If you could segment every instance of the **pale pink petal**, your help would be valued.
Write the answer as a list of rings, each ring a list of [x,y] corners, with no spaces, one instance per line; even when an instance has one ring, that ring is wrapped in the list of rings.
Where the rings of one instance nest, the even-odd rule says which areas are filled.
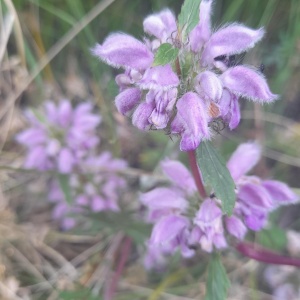
[[[92,53],[99,58],[108,64],[115,67],[127,67],[139,70],[144,70],[151,66],[154,57],[152,52],[148,49],[146,45],[141,42],[133,37],[129,35],[121,33],[114,33],[107,37],[102,45],[98,44],[92,49]]]
[[[276,95],[272,94],[266,81],[262,74],[252,69],[242,66],[235,66],[237,67],[230,68],[221,75],[221,79],[223,83],[224,87],[228,88],[231,92],[237,95],[242,96],[254,101],[266,102],[270,102],[276,99],[277,97]]]
[[[227,161],[227,166],[231,174],[232,178],[236,181],[242,176],[249,172],[258,162],[261,156],[261,148],[257,143],[253,142],[247,142],[249,143],[244,143],[240,145],[239,146],[231,156],[228,162]]]
[[[211,36],[209,40],[206,44],[202,56],[202,64],[211,66],[214,62],[214,58],[224,55],[229,56],[229,55],[238,54],[244,52],[253,47],[262,38],[264,34],[264,30],[262,28],[255,30],[249,28],[243,25],[237,24],[232,24],[228,26],[223,28],[222,28],[216,32]]]

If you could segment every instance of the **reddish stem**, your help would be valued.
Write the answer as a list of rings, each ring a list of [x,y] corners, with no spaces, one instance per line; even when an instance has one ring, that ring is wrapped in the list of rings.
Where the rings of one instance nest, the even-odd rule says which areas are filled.
[[[261,262],[280,265],[289,265],[293,266],[300,267],[300,258],[295,258],[283,256],[263,248],[254,244],[247,243],[245,242],[241,242],[235,246],[236,250],[245,256],[256,260]],[[203,185],[200,173],[198,167],[196,159],[195,151],[189,151],[188,153],[189,161],[191,169],[199,194],[204,198],[206,197],[206,193]]]
[[[199,193],[201,197],[205,198],[207,195],[202,181],[200,173],[198,167],[196,159],[196,155],[195,151],[188,151],[188,156],[191,170]]]
[[[300,260],[299,258],[295,258],[284,256],[282,256],[278,254],[263,248],[254,244],[246,243],[247,242],[242,242],[237,245],[236,246],[236,250],[245,256],[256,260],[261,262],[280,265],[288,265],[293,266],[300,267]]]
[[[111,283],[106,293],[105,294],[105,298],[106,300],[110,300],[114,299],[114,295],[116,291],[118,282],[124,269],[126,263],[130,253],[132,242],[131,238],[127,237],[125,237],[121,254],[118,264],[117,268],[111,280]]]

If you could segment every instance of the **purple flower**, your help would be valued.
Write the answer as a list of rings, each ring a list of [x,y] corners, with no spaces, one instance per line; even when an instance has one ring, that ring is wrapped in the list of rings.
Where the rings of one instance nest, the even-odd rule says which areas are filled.
[[[210,198],[202,200],[197,197],[195,182],[189,171],[180,162],[167,159],[161,163],[162,170],[170,181],[170,186],[158,187],[140,195],[140,201],[147,209],[145,215],[145,220],[154,224],[151,237],[148,243],[148,252],[145,263],[148,268],[157,266],[150,264],[165,264],[165,256],[170,255],[179,250],[184,258],[194,256],[194,248],[198,247],[207,252],[211,252],[215,249],[222,249],[228,246],[226,238],[228,234],[239,240],[243,240],[248,230],[259,231],[266,226],[269,213],[280,206],[293,203],[300,199],[285,183],[272,180],[264,180],[258,177],[245,175],[259,162],[261,154],[261,148],[257,143],[249,142],[240,145],[232,155],[227,164],[236,185],[236,203],[232,217],[224,216],[221,209],[221,201],[215,198]]]
[[[69,101],[63,100],[57,105],[53,102],[46,102],[44,108],[44,113],[39,114],[37,118],[33,113],[27,112],[27,116],[31,127],[18,134],[16,140],[27,148],[27,156],[24,163],[25,167],[42,171],[53,170],[59,173],[67,175],[71,192],[71,203],[66,202],[65,196],[57,179],[53,176],[49,185],[48,199],[54,205],[52,214],[53,218],[59,222],[63,230],[69,230],[77,224],[76,216],[85,209],[92,212],[109,211],[119,211],[120,192],[126,190],[126,181],[117,173],[127,167],[127,163],[121,159],[114,159],[109,151],[98,154],[97,147],[100,141],[95,131],[101,120],[101,116],[92,113],[92,105],[88,103],[82,103],[73,108]]]
[[[295,203],[299,198],[287,185],[281,182],[272,180],[263,180],[254,176],[245,176],[257,163],[261,155],[261,148],[258,144],[251,142],[248,143],[241,144],[232,155],[227,164],[227,166],[237,186],[237,200],[234,212],[236,216],[244,220],[246,226],[255,231],[261,230],[267,223],[267,218],[269,213],[278,207],[282,205]]]
[[[40,170],[56,170],[62,173],[71,173],[77,166],[81,158],[86,156],[91,149],[98,145],[99,139],[96,135],[96,128],[101,121],[100,116],[93,114],[91,104],[85,103],[73,108],[68,100],[63,100],[57,105],[53,102],[47,102],[44,107],[44,111],[38,119],[33,113],[27,113],[29,123],[31,127],[18,134],[16,138],[18,142],[27,148],[27,157],[24,164],[26,168],[30,168]]]
[[[166,9],[158,13],[148,16],[143,23],[145,33],[150,36],[142,42],[127,34],[117,33],[109,35],[102,45],[96,45],[92,51],[101,60],[114,67],[121,67],[125,70],[123,74],[117,75],[116,79],[120,92],[115,101],[118,111],[125,115],[132,116],[132,124],[142,130],[156,129],[163,130],[168,134],[175,134],[181,137],[180,150],[185,151],[195,150],[203,139],[208,139],[212,137],[211,123],[220,118],[231,130],[236,128],[240,121],[239,96],[244,97],[254,101],[263,103],[275,100],[277,96],[272,94],[265,79],[261,73],[251,67],[243,66],[233,66],[233,56],[249,50],[262,39],[264,32],[262,28],[252,29],[240,24],[235,23],[225,26],[214,32],[212,31],[211,18],[213,0],[200,1],[199,22],[191,32],[187,38],[177,26],[176,18],[170,10]],[[161,44],[168,44],[174,50],[178,50],[178,57],[164,65],[156,65],[155,57]]]
[[[227,245],[224,235],[224,231],[222,221],[222,212],[214,200],[210,199],[206,199],[201,205],[199,210],[196,215],[194,222],[195,226],[193,230],[194,231],[192,240],[190,240],[190,243],[195,244],[199,243],[202,249],[208,252],[212,252],[214,246],[218,249],[225,248]]]

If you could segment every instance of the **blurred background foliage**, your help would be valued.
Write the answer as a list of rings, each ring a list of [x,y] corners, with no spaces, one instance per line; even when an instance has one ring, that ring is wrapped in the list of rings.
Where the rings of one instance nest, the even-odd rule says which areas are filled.
[[[1,102],[0,117],[3,131],[0,135],[1,165],[7,165],[21,159],[22,152],[14,145],[12,137],[15,132],[25,126],[20,111],[29,106],[37,106],[47,99],[67,97],[76,102],[94,98],[104,119],[103,140],[107,142],[106,147],[129,161],[131,166],[149,171],[174,148],[174,143],[164,134],[157,132],[141,133],[131,127],[128,121],[117,114],[113,104],[117,89],[114,79],[117,72],[91,56],[90,50],[97,42],[101,43],[111,31],[122,31],[143,39],[142,21],[148,15],[169,6],[178,15],[183,1],[169,0],[150,0],[146,1],[130,0],[0,0],[1,24],[0,50],[1,70],[0,76]],[[237,58],[237,63],[242,61],[257,68],[264,66],[264,72],[274,93],[280,94],[280,100],[273,104],[262,107],[247,101],[241,101],[243,112],[241,126],[234,132],[221,132],[215,141],[227,158],[238,143],[250,139],[258,139],[263,144],[265,158],[256,169],[258,174],[267,177],[272,173],[275,179],[286,181],[295,188],[300,188],[300,154],[300,4],[299,0],[216,0],[213,18],[214,29],[227,22],[239,22],[255,28],[265,26],[266,32],[264,40],[245,56]],[[18,280],[4,276],[5,270],[0,269],[1,280],[24,296],[2,299],[46,299],[42,291],[36,290],[33,298],[26,298],[26,290],[20,292],[19,285],[33,285],[42,282],[52,291],[53,286],[39,270],[40,258],[37,252],[42,252],[58,265],[65,265],[67,260],[83,253],[86,245],[95,246],[94,236],[86,240],[70,235],[63,237],[58,233],[48,233],[45,238],[43,232],[37,231],[51,246],[41,243],[38,250],[24,238],[24,233],[37,229],[30,223],[37,224],[43,223],[43,211],[37,199],[24,202],[31,195],[19,191],[24,185],[37,179],[33,174],[6,173],[2,171],[1,176],[2,187],[10,202],[10,209],[1,213],[1,224],[9,224],[10,231],[0,234],[6,242],[0,262],[7,269],[17,266]],[[118,299],[195,299],[204,291],[203,269],[192,263],[178,272],[177,268],[178,258],[174,257],[168,274],[152,274],[145,288],[145,272],[141,271],[141,266],[130,265],[121,284],[127,293],[118,295]],[[236,270],[244,263],[230,257],[225,266],[231,270],[230,277],[234,281],[240,274],[239,287],[234,288],[231,293],[244,293],[241,299],[270,299],[266,293],[259,292],[259,282],[245,274],[245,270],[253,270],[253,265],[248,265],[237,275]],[[88,278],[83,277],[72,288],[81,292],[64,291],[60,294],[48,292],[47,299],[95,299],[85,287],[97,286],[92,275]],[[273,222],[282,227],[288,226],[300,231],[300,225],[296,218],[300,208],[284,210],[284,219],[275,214]],[[94,274],[96,262],[102,259],[108,259],[112,268],[114,259],[92,251],[83,274]],[[261,244],[282,249],[286,241],[284,237],[275,245],[260,236]],[[96,249],[109,249],[115,245],[110,241],[100,240]],[[60,289],[64,290],[67,279],[62,274]],[[101,5],[109,2],[109,6],[101,12]],[[276,237],[280,229],[276,226],[272,233]],[[17,227],[21,223],[26,222],[26,229]],[[1,283],[0,288],[3,295],[5,290]],[[75,270],[67,272],[70,276]],[[53,268],[49,262],[49,270]],[[75,266],[80,265],[80,259]],[[266,236],[272,235],[267,231]]]

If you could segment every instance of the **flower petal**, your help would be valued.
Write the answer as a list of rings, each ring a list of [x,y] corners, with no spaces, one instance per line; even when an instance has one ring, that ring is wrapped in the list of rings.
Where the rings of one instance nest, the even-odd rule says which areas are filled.
[[[164,244],[166,245],[178,236],[183,230],[189,226],[189,221],[187,218],[180,216],[175,215],[171,215],[163,218],[155,224],[155,225],[152,232],[150,240],[151,244],[159,244],[163,246]]]
[[[248,98],[253,101],[270,102],[276,99],[277,97],[276,95],[272,94],[266,81],[262,74],[256,71],[246,67],[240,66],[235,66],[237,67],[230,68],[221,75],[221,79],[223,83],[224,87],[228,88],[234,94]]]
[[[163,187],[159,187],[141,195],[140,200],[141,202],[151,210],[166,209],[171,209],[169,210],[177,209],[184,212],[188,205],[187,200],[183,198],[179,191],[175,189],[167,188]]]
[[[235,237],[241,240],[243,239],[247,231],[247,229],[243,222],[238,218],[235,216],[230,216],[232,217],[228,217],[225,219],[226,225],[226,227],[229,233]]]
[[[229,55],[238,54],[244,52],[251,48],[262,38],[264,34],[264,30],[262,28],[255,30],[249,28],[243,25],[237,24],[233,24],[222,28],[213,34],[205,46],[202,57],[202,63],[209,66],[214,64],[214,58],[224,55],[231,56]]]
[[[71,101],[65,100],[61,102],[58,108],[58,120],[61,126],[66,127],[71,124],[72,118],[72,113],[73,115],[72,106],[70,102]]]
[[[197,26],[192,30],[189,36],[190,46],[192,51],[197,52],[199,51],[204,44],[208,41],[211,34],[211,12],[212,0],[203,0],[205,1],[201,1],[200,5],[199,18],[199,22]]]
[[[127,67],[139,70],[144,70],[151,66],[154,58],[153,54],[143,43],[131,36],[126,34],[120,33],[114,33],[107,37],[102,45],[98,44],[92,49],[92,53],[99,58],[108,64],[115,67]]]
[[[178,86],[179,82],[180,82],[178,77],[173,71],[170,65],[169,64],[162,66],[158,66],[147,69],[143,77],[138,83],[139,87],[142,89],[167,90],[168,90],[174,87]]]
[[[273,208],[273,203],[272,199],[270,195],[264,187],[258,184],[247,183],[240,188],[238,194],[238,198],[246,204],[252,208],[253,208],[259,211],[263,211],[268,210]]]
[[[184,95],[178,101],[176,105],[178,112],[177,112],[181,119],[184,124],[184,132],[182,133],[182,137],[180,145],[180,149],[183,151],[187,151],[196,149],[199,145],[202,138],[209,138],[210,135],[208,125],[208,117],[206,109],[202,100],[195,93],[189,92]]]
[[[126,89],[120,93],[119,93],[115,99],[115,104],[118,110],[121,114],[126,115],[130,113],[138,103],[140,100],[142,95],[140,90],[136,88],[129,88],[127,89]]]
[[[168,178],[176,185],[182,189],[183,191],[187,191],[190,195],[196,191],[196,187],[195,182],[192,176],[188,170],[183,164],[178,161],[166,159],[160,163],[163,171]]]
[[[132,117],[132,121],[133,125],[142,130],[147,130],[150,126],[151,125],[148,119],[149,119],[150,116],[155,107],[154,106],[152,103],[148,103],[144,102],[140,104],[139,104],[135,111],[134,112]]]
[[[200,96],[202,98],[206,100],[211,100],[215,102],[218,102],[221,98],[223,90],[222,83],[217,76],[213,72],[209,71],[204,71],[206,72],[201,72],[195,79],[195,89]]]
[[[144,30],[145,32],[158,38],[161,42],[165,42],[170,36],[171,38],[172,33],[177,31],[176,19],[174,15],[169,9],[165,9],[159,13],[150,15],[144,20],[143,24]]]
[[[230,114],[230,120],[228,125],[231,130],[235,129],[239,124],[241,117],[241,115],[239,103],[238,99],[239,100],[237,96],[233,94],[231,94]]]
[[[65,148],[61,150],[58,157],[58,168],[60,173],[70,173],[75,163],[75,161],[74,157],[69,149]]]
[[[244,143],[240,145],[239,146],[231,156],[228,162],[227,161],[227,166],[231,174],[232,178],[236,181],[242,176],[249,172],[257,163],[259,160],[261,156],[261,148],[257,143],[253,142],[247,142],[249,143]]]
[[[194,222],[196,224],[200,227],[213,225],[217,219],[221,218],[222,216],[222,212],[220,208],[219,208],[214,200],[210,199],[206,199],[201,205],[196,215]]]
[[[294,193],[287,184],[284,183],[279,181],[271,180],[267,180],[262,182],[262,184],[267,190],[273,199],[274,203],[275,204],[280,205],[294,203],[298,201],[299,201],[299,196]]]

